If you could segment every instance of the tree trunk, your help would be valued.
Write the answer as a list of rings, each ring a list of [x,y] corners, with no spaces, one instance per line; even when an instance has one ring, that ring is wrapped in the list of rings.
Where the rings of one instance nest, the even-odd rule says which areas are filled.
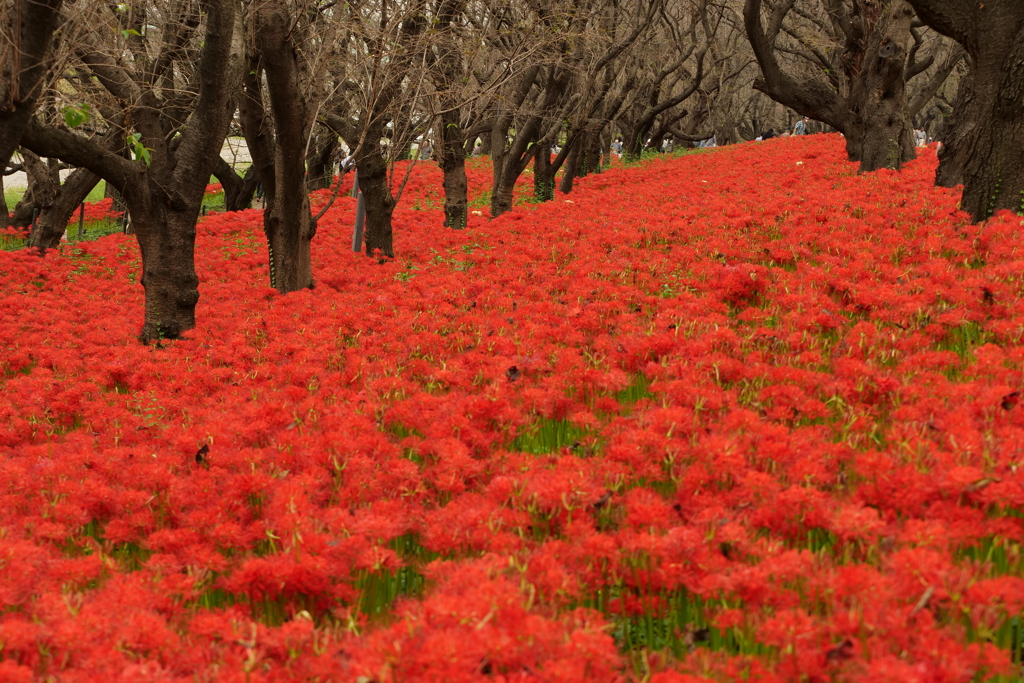
[[[183,333],[195,327],[195,308],[199,299],[198,285],[199,281],[195,271],[194,252],[198,206],[175,210],[155,198],[139,197],[133,192],[126,200],[142,255],[143,271],[141,282],[145,291],[145,314],[140,339],[143,343],[180,338]]]
[[[941,138],[942,145],[938,154],[940,162],[936,174],[936,186],[951,188],[964,184],[964,167],[972,151],[972,141],[976,133],[977,112],[972,68],[961,77],[953,110],[948,120],[946,129]]]
[[[775,56],[774,35],[793,2],[777,5],[772,11],[772,39],[766,34],[761,19],[762,0],[744,0],[744,25],[765,79],[755,81],[754,88],[767,94],[777,102],[842,131],[845,136],[849,160],[861,162],[860,172],[872,171],[882,167],[896,169],[915,157],[905,86],[904,66],[906,61],[913,12],[906,0],[892,0],[886,3],[855,3],[847,16],[845,8],[842,23],[847,36],[841,62],[848,95],[843,96],[831,85],[816,76],[800,80],[784,71]]]
[[[237,211],[251,207],[252,200],[258,181],[258,177],[255,171],[255,165],[250,165],[244,177],[240,176],[224,158],[217,157],[212,175],[221,183],[224,191],[225,205],[225,211],[232,212]]]
[[[307,159],[307,190],[311,192],[316,190],[327,189],[331,187],[333,180],[333,173],[335,165],[335,159],[339,146],[338,136],[332,131],[325,129],[319,132],[314,138]]]
[[[467,223],[468,191],[468,184],[465,168],[465,160],[463,132],[460,126],[460,112],[456,109],[451,109],[441,114],[440,143],[437,151],[439,164],[443,173],[443,184],[445,195],[445,226],[456,229],[465,228]]]
[[[59,175],[42,158],[29,150],[22,149],[23,166],[28,180],[28,187],[16,205],[11,220],[12,225],[21,228],[29,228],[38,214],[50,206],[53,202],[57,194],[59,186]]]
[[[571,148],[567,154],[564,166],[564,171],[560,183],[560,191],[564,194],[568,194],[572,192],[575,180],[580,166],[581,144],[579,137],[569,141],[567,139],[567,145],[571,144]]]
[[[366,212],[364,231],[365,248],[367,256],[381,255],[388,257],[394,257],[392,218],[394,202],[388,183],[386,162],[377,145],[368,143],[357,153],[356,164],[359,175],[359,185],[364,197]],[[380,140],[380,124],[375,122],[371,124],[371,134],[367,135],[367,140]]]
[[[958,145],[966,144],[963,169],[964,189],[960,207],[980,223],[1002,208],[1020,212],[1024,205],[1024,108],[1024,6],[1019,2],[977,2],[973,0],[911,0],[921,19],[937,31],[954,39],[964,47],[972,59],[974,104],[964,111],[973,121],[974,129]],[[961,152],[955,147],[952,151],[956,156]]]
[[[299,182],[282,182],[283,178],[279,177],[274,195],[267,194],[264,212],[264,230],[267,237],[270,268],[271,286],[283,294],[313,287],[310,250],[311,241],[316,232],[316,225],[310,210],[308,198],[302,187],[302,176],[298,174]]]
[[[36,225],[31,231],[28,240],[28,246],[35,248],[42,252],[58,246],[75,212],[100,180],[99,176],[84,168],[78,168],[70,174],[59,188],[52,202],[40,212]]]
[[[1006,209],[1017,212],[1024,210],[1024,100],[1024,39],[1017,32],[1014,45],[1004,54],[979,61],[975,81],[976,103],[974,108],[975,124],[968,155],[963,164],[964,190],[960,207],[979,222],[989,217],[997,210]]]
[[[601,160],[601,143],[599,135],[599,130],[592,130],[583,138],[585,161],[584,172],[580,175],[585,175],[591,173],[602,173]]]
[[[534,196],[537,202],[550,201],[554,199],[554,168],[552,167],[550,150],[547,145],[542,143],[537,145],[534,157]]]
[[[0,61],[0,172],[4,169],[21,140],[23,132],[35,110],[37,100],[44,87],[53,33],[59,21],[62,0],[14,0],[12,13],[0,20],[0,52],[4,56]]]
[[[313,124],[301,85],[302,66],[289,24],[288,9],[283,3],[267,1],[255,10],[254,19],[258,55],[250,55],[250,74],[246,76],[242,118],[250,151],[265,191],[264,228],[267,239],[271,286],[284,294],[313,286],[310,251],[310,243],[316,232],[316,222],[310,211],[306,182],[305,150]],[[260,68],[264,71],[272,117],[268,120],[263,100]],[[267,131],[272,120],[273,136]]]
[[[847,132],[848,152],[853,147],[856,159],[861,162],[859,172],[871,172],[881,168],[900,169],[902,165],[916,158],[916,154],[906,92],[904,69],[907,59],[906,47],[914,14],[913,9],[905,0],[892,0],[887,21],[879,23],[880,27],[873,32],[871,46],[879,46],[864,53],[857,78],[851,79],[853,84],[850,95],[850,127]]]

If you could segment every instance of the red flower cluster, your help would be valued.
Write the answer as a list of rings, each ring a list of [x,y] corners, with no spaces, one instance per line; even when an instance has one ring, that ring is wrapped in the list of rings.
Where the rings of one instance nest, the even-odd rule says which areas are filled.
[[[858,176],[834,136],[811,136],[729,147],[582,178],[570,199],[521,206],[493,222],[474,214],[463,232],[442,229],[440,173],[419,163],[395,217],[397,260],[381,264],[349,251],[355,200],[342,196],[322,220],[314,246],[316,290],[282,297],[269,288],[259,211],[215,215],[199,224],[200,326],[186,340],[145,348],[133,341],[142,308],[138,250],[130,237],[115,236],[47,254],[0,253],[0,679],[500,681],[967,681],[1019,676],[1021,658],[1024,378],[1021,218],[1006,213],[975,227],[955,207],[955,193],[931,186],[934,158],[922,158],[901,172]],[[484,212],[486,167],[472,163],[472,211]]]

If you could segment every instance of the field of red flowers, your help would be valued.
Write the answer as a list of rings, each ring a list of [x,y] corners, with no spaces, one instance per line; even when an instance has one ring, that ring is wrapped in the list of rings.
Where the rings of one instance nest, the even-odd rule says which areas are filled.
[[[397,260],[385,264],[350,252],[354,200],[342,198],[322,221],[314,246],[316,290],[282,297],[269,288],[259,212],[208,216],[199,225],[200,325],[187,340],[146,348],[134,340],[143,315],[138,250],[132,238],[116,235],[40,257],[24,249],[0,257],[0,680],[119,681],[646,681],[958,682],[1020,679],[1024,602],[1024,297],[1023,219],[1007,213],[975,227],[956,209],[957,193],[931,187],[935,158],[928,152],[902,172],[857,176],[836,136],[811,136],[729,147],[587,176],[573,194],[546,204],[523,203],[497,220],[474,214],[464,232],[443,229],[438,169],[419,164],[395,218]],[[474,197],[486,187],[486,168],[472,167]]]

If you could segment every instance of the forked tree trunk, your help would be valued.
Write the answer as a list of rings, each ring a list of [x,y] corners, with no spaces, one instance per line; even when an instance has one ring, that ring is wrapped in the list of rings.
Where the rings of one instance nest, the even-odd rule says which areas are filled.
[[[263,2],[254,12],[255,34],[258,54],[249,54],[250,72],[245,78],[245,96],[241,103],[243,128],[252,157],[265,190],[264,229],[267,240],[271,286],[283,294],[313,287],[310,247],[317,225],[310,211],[306,183],[305,148],[312,126],[307,102],[303,98],[303,68],[289,23],[288,9],[283,2]],[[262,92],[261,69],[266,75],[266,88],[272,117],[267,117]]]
[[[219,157],[216,161],[213,174],[221,184],[224,191],[225,203],[225,211],[231,212],[237,211],[251,207],[252,199],[258,182],[258,178],[253,165],[248,168],[244,177],[239,175],[223,158]]]
[[[99,176],[84,168],[78,168],[70,174],[59,188],[52,202],[40,212],[36,225],[30,233],[27,245],[43,252],[58,246],[75,212],[100,180]]]
[[[28,180],[27,188],[18,202],[11,217],[11,224],[20,228],[30,228],[34,219],[38,218],[38,214],[50,206],[57,195],[59,186],[59,177],[56,171],[43,159],[29,150],[22,149],[23,164]]]
[[[773,8],[769,33],[765,32],[761,16],[762,0],[744,0],[744,20],[747,34],[765,79],[754,82],[754,88],[768,94],[772,99],[801,113],[841,130],[845,136],[849,160],[861,162],[860,171],[866,172],[884,168],[898,169],[916,156],[905,88],[905,67],[913,12],[906,0],[893,0],[853,3],[851,8],[838,4],[846,37],[841,67],[848,94],[842,97],[834,87],[816,76],[800,80],[783,70],[775,55],[774,39],[784,17],[793,3],[780,3]]]

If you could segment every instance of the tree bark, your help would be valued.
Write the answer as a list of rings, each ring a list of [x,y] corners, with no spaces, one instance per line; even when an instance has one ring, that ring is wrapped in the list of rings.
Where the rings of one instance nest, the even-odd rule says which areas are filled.
[[[569,194],[573,189],[575,180],[579,171],[582,146],[578,138],[570,142],[568,139],[566,145],[571,145],[564,164],[564,171],[560,181],[559,189],[564,194]]]
[[[850,104],[849,138],[853,144],[854,155],[861,163],[860,172],[871,172],[881,168],[898,169],[916,157],[911,120],[906,93],[904,66],[907,60],[906,46],[914,16],[913,10],[905,0],[892,0],[888,8],[888,14],[878,18],[876,26],[870,33],[867,51],[860,46],[849,47],[845,56],[851,62],[852,86],[848,100]]]
[[[33,220],[37,218],[39,212],[50,206],[57,194],[59,183],[59,177],[54,169],[38,155],[30,150],[22,148],[23,165],[28,181],[26,190],[16,205],[11,220],[13,226],[21,228],[31,228]]]
[[[427,56],[442,107],[437,153],[439,165],[443,173],[443,184],[445,195],[445,226],[455,229],[465,228],[467,223],[468,199],[468,185],[465,169],[465,145],[473,143],[465,141],[465,134],[462,128],[456,85],[463,73],[461,42],[456,34],[456,21],[463,11],[465,0],[442,0],[439,6],[434,27],[436,52],[428,47]]]

